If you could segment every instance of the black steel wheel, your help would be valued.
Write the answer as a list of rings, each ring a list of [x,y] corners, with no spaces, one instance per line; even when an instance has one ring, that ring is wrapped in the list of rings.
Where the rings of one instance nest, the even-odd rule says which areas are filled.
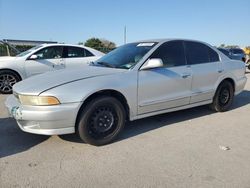
[[[213,103],[209,106],[214,110],[219,112],[223,112],[229,110],[233,102],[234,93],[234,89],[232,83],[228,81],[223,81],[219,86],[217,89],[217,90],[213,99]]]
[[[82,140],[89,144],[98,146],[110,143],[116,138],[123,128],[125,123],[125,111],[123,106],[117,99],[108,96],[104,96],[94,99],[86,105],[86,106],[82,111],[77,124],[77,132]]]
[[[3,94],[10,94],[12,93],[12,89],[13,85],[21,80],[20,78],[15,72],[7,70],[4,70],[0,71],[0,93]]]

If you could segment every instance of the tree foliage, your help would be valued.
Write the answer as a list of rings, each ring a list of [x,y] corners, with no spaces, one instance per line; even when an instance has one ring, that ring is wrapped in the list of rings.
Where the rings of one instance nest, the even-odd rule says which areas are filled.
[[[85,46],[90,47],[103,52],[106,53],[114,49],[115,47],[116,49],[116,45],[115,43],[105,39],[93,38],[91,38],[87,40],[84,44]],[[80,42],[79,44],[81,44]]]
[[[237,45],[230,45],[222,44],[218,47],[225,48],[239,48],[239,46]]]
[[[87,40],[84,44],[85,46],[90,47],[95,49],[104,47],[101,40],[97,38],[91,38]]]

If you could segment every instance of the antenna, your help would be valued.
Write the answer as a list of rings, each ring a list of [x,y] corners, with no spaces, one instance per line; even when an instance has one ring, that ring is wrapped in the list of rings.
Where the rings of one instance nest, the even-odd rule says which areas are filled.
[[[126,37],[127,33],[127,29],[125,24],[124,31],[124,44],[126,44],[127,40],[126,42],[127,39],[127,35]]]

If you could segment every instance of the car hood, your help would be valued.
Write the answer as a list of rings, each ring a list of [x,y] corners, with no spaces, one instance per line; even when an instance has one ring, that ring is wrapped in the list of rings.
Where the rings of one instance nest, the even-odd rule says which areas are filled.
[[[90,78],[97,77],[124,72],[127,70],[123,69],[119,69],[102,67],[90,66],[81,66],[83,67],[78,67],[78,69],[66,69],[55,71],[48,72],[43,74],[31,77],[18,83],[14,85],[13,90],[15,92],[19,94],[28,95],[38,95],[47,90],[72,82]]]

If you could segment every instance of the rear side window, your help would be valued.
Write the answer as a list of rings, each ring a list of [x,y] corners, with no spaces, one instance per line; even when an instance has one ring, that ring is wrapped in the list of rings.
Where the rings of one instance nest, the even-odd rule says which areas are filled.
[[[66,57],[69,58],[73,58],[88,57],[92,56],[94,55],[87,50],[83,48],[75,47],[67,47]]]
[[[219,61],[219,57],[217,53],[212,49],[206,45],[201,43],[189,41],[185,41],[185,45],[186,53],[188,64],[199,64],[213,62]]]
[[[177,66],[186,65],[184,49],[183,45],[183,41],[171,41],[163,44],[158,48],[156,50],[151,56],[151,58],[158,58],[162,59],[163,63],[165,67],[172,67]]]

